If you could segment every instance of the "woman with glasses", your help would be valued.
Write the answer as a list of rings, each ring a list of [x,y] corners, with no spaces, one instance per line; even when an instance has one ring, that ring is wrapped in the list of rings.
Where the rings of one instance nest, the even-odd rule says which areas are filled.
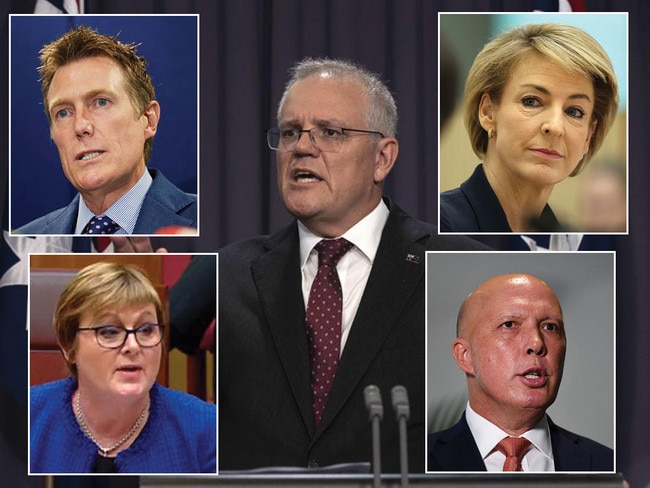
[[[100,262],[83,268],[66,287],[59,298],[53,320],[59,345],[71,372],[71,377],[30,388],[30,473],[216,473],[216,407],[190,395],[165,388],[156,383],[164,347],[163,341],[166,314],[157,292],[145,274],[136,267],[116,263]]]

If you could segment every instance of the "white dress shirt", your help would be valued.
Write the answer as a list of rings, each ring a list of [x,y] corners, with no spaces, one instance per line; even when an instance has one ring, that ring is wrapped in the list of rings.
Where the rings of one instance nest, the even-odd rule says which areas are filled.
[[[474,411],[468,403],[466,410],[466,419],[473,436],[486,467],[487,471],[502,471],[506,455],[495,449],[498,442],[510,435]],[[550,432],[546,415],[545,414],[535,427],[521,435],[531,442],[531,448],[525,453],[521,462],[523,471],[555,471]]]
[[[341,236],[353,244],[352,248],[342,256],[337,265],[337,269],[342,290],[342,325],[340,353],[342,353],[363,294],[374,261],[381,237],[382,232],[389,215],[389,211],[382,199],[373,211],[348,230]],[[303,296],[306,310],[308,303],[310,290],[318,270],[318,254],[314,247],[323,237],[316,235],[300,222],[298,222]]]

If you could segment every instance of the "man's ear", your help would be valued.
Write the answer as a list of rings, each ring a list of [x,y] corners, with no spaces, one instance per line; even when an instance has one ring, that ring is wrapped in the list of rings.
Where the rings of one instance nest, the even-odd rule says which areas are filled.
[[[152,99],[148,104],[143,113],[146,120],[145,131],[145,139],[149,139],[155,135],[157,130],[157,126],[160,120],[161,113],[160,110],[160,106],[158,102]]]
[[[386,177],[392,169],[397,158],[399,150],[399,143],[395,137],[384,137],[379,142],[377,146],[376,155],[374,177],[375,183],[381,183]]]
[[[452,354],[459,367],[468,375],[474,375],[474,371],[470,346],[467,340],[462,338],[456,338],[452,345]]]

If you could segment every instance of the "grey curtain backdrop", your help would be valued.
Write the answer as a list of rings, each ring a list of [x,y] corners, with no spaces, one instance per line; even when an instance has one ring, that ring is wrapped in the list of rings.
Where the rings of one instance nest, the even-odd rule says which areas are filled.
[[[274,113],[289,67],[304,56],[348,57],[383,75],[396,97],[400,116],[399,126],[400,156],[386,186],[386,193],[413,215],[435,223],[437,216],[437,11],[531,11],[533,0],[224,0],[87,0],[87,13],[200,13],[200,79],[200,172],[201,238],[158,241],[173,251],[214,251],[221,246],[257,234],[275,231],[290,220],[277,195],[273,157],[265,144],[264,130],[274,125]],[[647,81],[650,77],[650,16],[646,0],[585,0],[588,11],[629,11],[630,31],[629,149],[630,165],[630,235],[616,239],[618,300],[617,307],[617,464],[634,486],[645,486],[650,480],[650,453],[648,413],[650,406],[647,372],[650,368],[650,329],[647,325],[650,278],[648,215],[650,207],[650,166],[646,163],[647,135],[650,131],[650,94]],[[7,0],[0,7],[2,30],[0,37],[1,52],[7,52],[8,12],[32,12],[34,0]],[[1,151],[7,155],[7,98],[0,96]],[[0,188],[6,188],[6,158],[1,159]],[[0,92],[7,94],[6,61],[0,79]]]

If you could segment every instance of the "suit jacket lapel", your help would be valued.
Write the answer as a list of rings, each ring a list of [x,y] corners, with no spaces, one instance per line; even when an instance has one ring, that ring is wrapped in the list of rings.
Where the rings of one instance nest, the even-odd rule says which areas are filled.
[[[74,234],[80,196],[77,194],[67,207],[63,208],[61,212],[56,217],[46,224],[43,230],[42,234]]]
[[[326,408],[317,433],[326,429],[341,408],[359,385],[363,375],[377,355],[386,337],[398,322],[402,311],[417,286],[421,286],[425,268],[424,259],[425,246],[417,241],[428,234],[421,229],[415,221],[394,205],[391,205],[391,213],[382,233],[382,237],[364,293],[353,323],[338,369]]]
[[[584,466],[591,466],[591,458],[589,453],[578,448],[578,436],[555,425],[550,418],[548,418],[555,468],[556,471],[573,471],[585,469]]]
[[[464,412],[459,422],[449,429],[437,435],[436,441],[433,445],[429,444],[429,451],[428,456],[431,461],[429,464],[429,469],[435,469],[436,464],[442,468],[439,470],[452,471],[486,471],[485,464],[483,461],[466,419]]]
[[[302,297],[301,276],[299,258],[299,241],[297,227],[295,223],[272,237],[266,245],[268,251],[252,262],[251,268],[263,311],[286,376],[303,419],[306,428],[311,435],[314,428],[310,386],[311,382],[307,340],[304,329],[304,302]]]
[[[466,420],[465,413],[456,425],[445,431],[432,435],[436,439],[429,441],[428,454],[429,464],[428,469],[433,470],[458,471],[485,471],[486,469]],[[589,452],[578,447],[579,436],[558,427],[548,418],[555,467],[555,471],[581,471],[593,469],[592,459]]]
[[[192,219],[178,214],[179,211],[192,203],[193,199],[189,196],[177,188],[158,171],[153,169],[148,169],[153,178],[152,184],[143,201],[133,232],[135,234],[153,233],[159,228],[165,226],[179,226],[194,227],[196,224]]]

